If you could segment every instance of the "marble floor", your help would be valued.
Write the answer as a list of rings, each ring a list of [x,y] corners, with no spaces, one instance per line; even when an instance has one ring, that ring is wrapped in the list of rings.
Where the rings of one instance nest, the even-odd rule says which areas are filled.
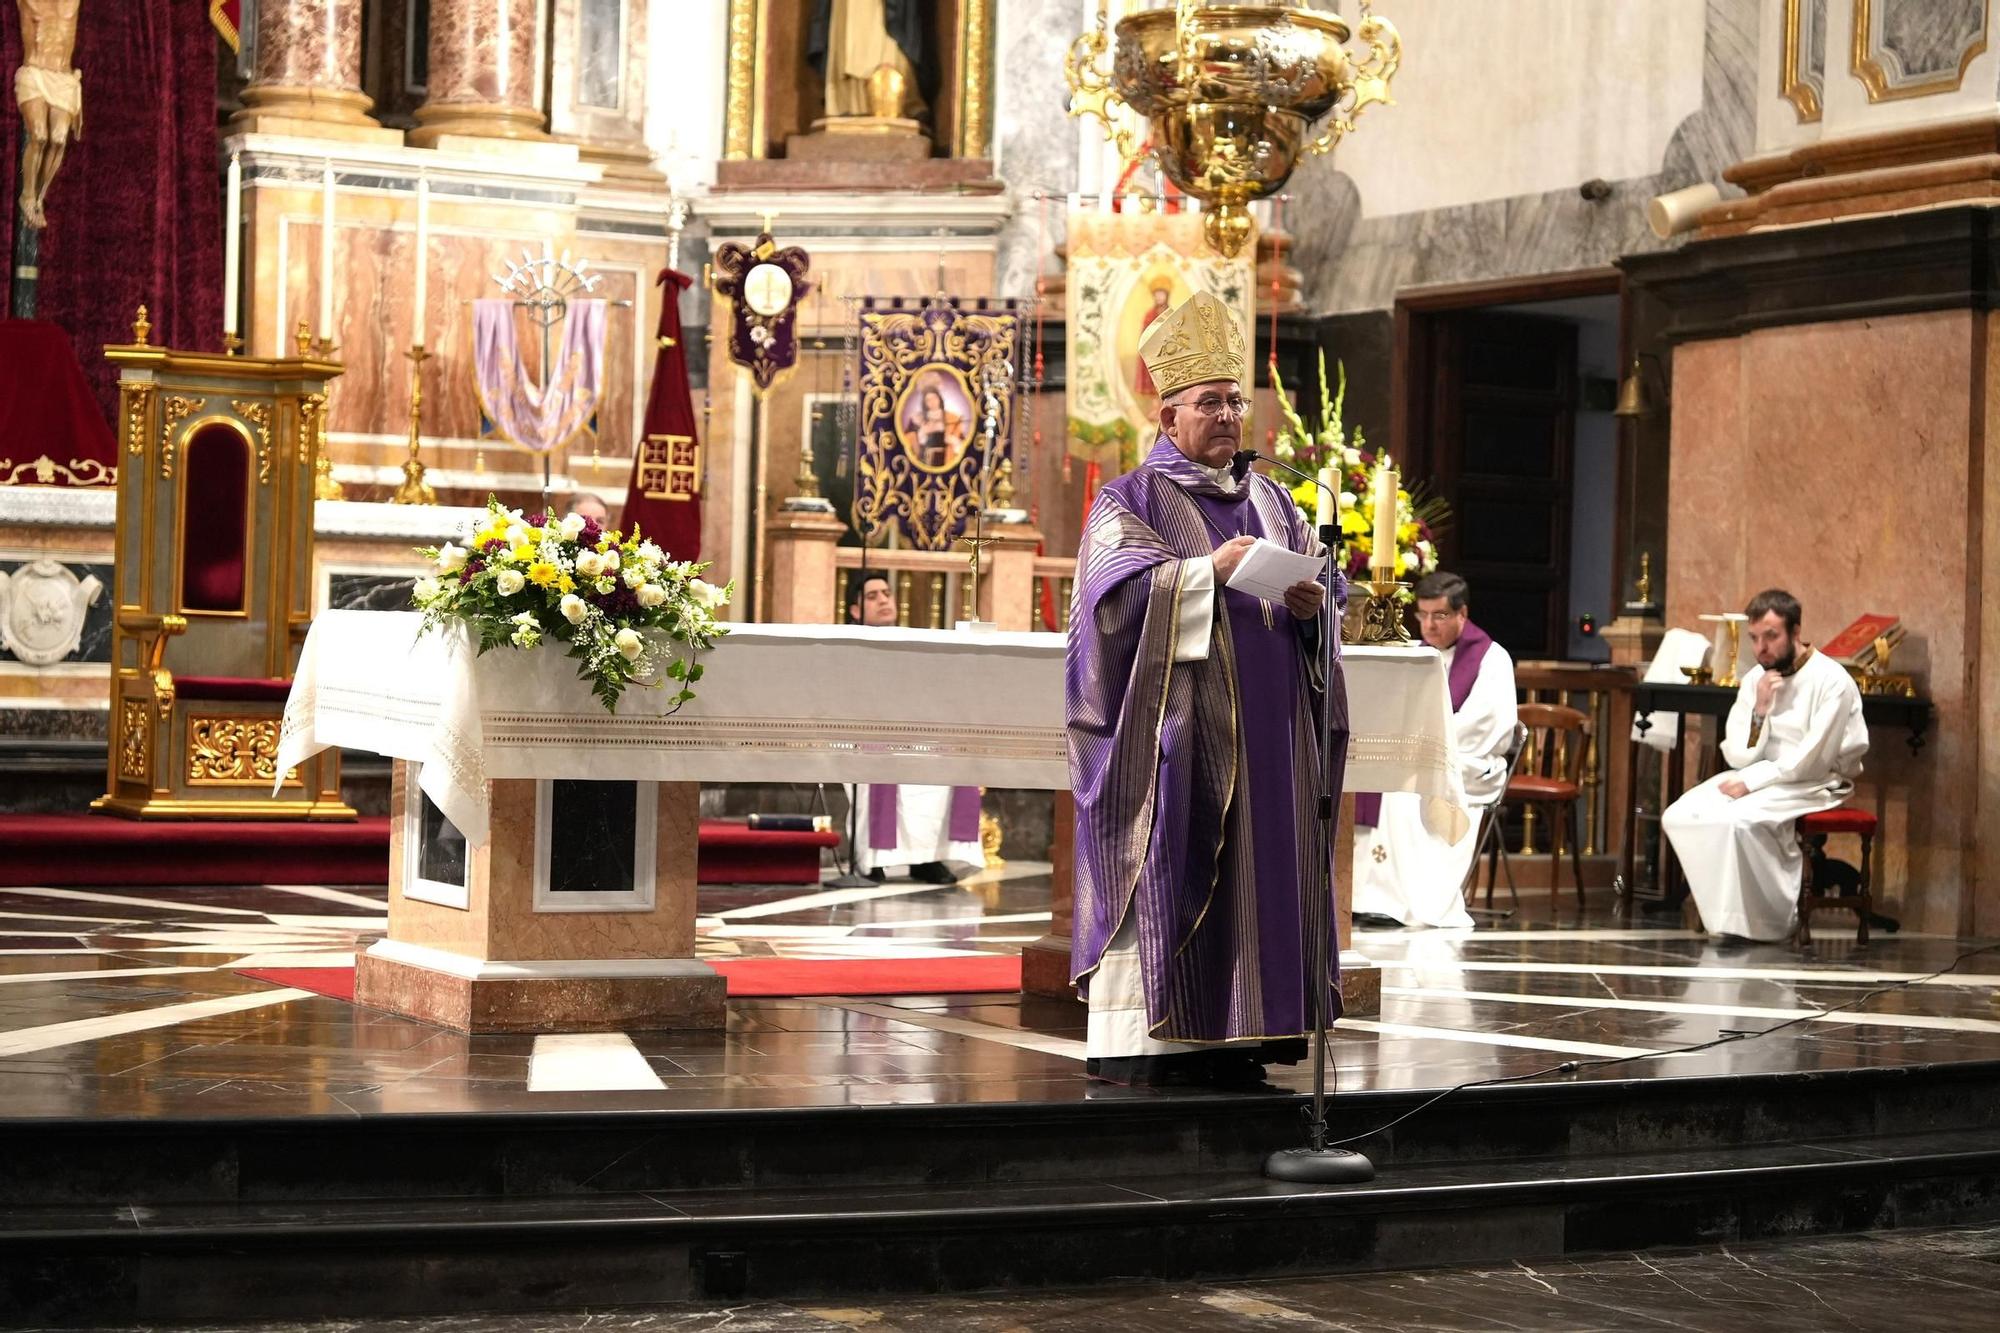
[[[243,975],[243,968],[341,968],[386,927],[381,889],[304,888],[0,889],[0,1117],[332,1115],[587,1108],[734,1108],[937,1102],[1071,1101],[1105,1093],[1084,1075],[1082,1007],[1010,994],[732,1001],[726,1031],[468,1037]],[[1607,894],[1603,912],[1550,925],[1546,905],[1480,931],[1361,932],[1355,951],[1383,970],[1383,1012],[1340,1022],[1331,1044],[1337,1091],[1446,1088],[1466,1081],[1537,1075],[1583,1078],[1750,1073],[2000,1059],[2000,949],[1905,933],[1857,950],[1850,940],[1825,938],[1811,957],[1782,946],[1729,947],[1683,930],[1630,924],[1612,916]],[[1022,865],[957,887],[892,882],[868,889],[726,888],[702,892],[701,955],[847,958],[1015,950],[1048,926],[1047,867]],[[1305,1087],[1305,1066],[1273,1072],[1279,1087]]]
[[[1188,1330],[1199,1333],[1330,1328],[1350,1333],[1486,1333],[1493,1330],[1564,1330],[1568,1333],[1683,1330],[1693,1333],[1818,1333],[1830,1329],[1938,1333],[1990,1329],[2000,1290],[2000,1229],[1991,1226],[1875,1234],[1478,1267],[1245,1282],[1102,1287],[1083,1292],[1019,1292],[917,1297],[859,1304],[765,1302],[574,1313],[295,1323],[209,1325],[249,1333],[565,1333],[571,1330],[727,1330],[731,1333],[830,1333],[847,1328],[897,1333],[950,1329],[971,1333]]]

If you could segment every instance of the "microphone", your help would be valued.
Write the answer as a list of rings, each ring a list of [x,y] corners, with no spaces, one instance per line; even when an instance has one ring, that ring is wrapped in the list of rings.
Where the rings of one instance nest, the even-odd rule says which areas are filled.
[[[1230,469],[1233,479],[1240,484],[1253,464],[1261,456],[1255,449],[1238,450],[1233,456],[1230,465]]]
[[[1338,493],[1329,488],[1318,476],[1274,457],[1263,455],[1252,449],[1238,450],[1233,456],[1230,465],[1231,472],[1239,485],[1254,463],[1261,461],[1268,463],[1324,491],[1334,499],[1336,511],[1338,507]]]

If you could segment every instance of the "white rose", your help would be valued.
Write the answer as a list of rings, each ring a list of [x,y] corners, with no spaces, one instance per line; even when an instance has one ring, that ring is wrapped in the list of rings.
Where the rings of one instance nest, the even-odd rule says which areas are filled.
[[[600,557],[602,570],[609,572],[615,572],[619,570],[621,565],[621,556],[619,551],[615,546],[601,553]]]
[[[650,609],[661,605],[666,599],[666,592],[658,585],[644,582],[636,590],[636,599],[641,607]]]
[[[1354,509],[1358,502],[1357,497],[1354,493],[1343,491],[1338,494],[1338,508],[1344,512]]]
[[[427,576],[417,580],[413,588],[414,600],[419,604],[426,604],[439,596],[442,590],[442,586],[437,578]]]
[[[496,577],[496,587],[501,596],[511,596],[521,591],[525,584],[525,577],[519,570],[507,569],[501,571]]]
[[[575,541],[582,532],[586,525],[586,521],[583,516],[573,513],[564,517],[560,522],[559,529],[562,537],[566,540]]]
[[[562,615],[572,624],[580,624],[589,614],[589,605],[574,594],[566,594],[560,599],[559,608]]]
[[[1361,451],[1357,448],[1348,447],[1343,450],[1343,461],[1350,466],[1358,466],[1361,461]]]
[[[721,604],[723,600],[722,590],[698,577],[690,580],[689,591],[699,604],[706,608],[713,608]]]
[[[644,644],[640,635],[632,628],[625,628],[618,631],[613,641],[618,651],[629,661],[636,661],[643,651]]]
[[[626,566],[623,572],[623,580],[628,587],[636,589],[646,582],[646,570],[637,565]]]
[[[512,619],[512,623],[523,626],[536,626],[538,622],[536,615],[532,612],[525,611],[516,614]]]
[[[467,550],[455,544],[448,544],[440,548],[436,563],[440,572],[446,574],[457,572],[465,566],[468,556]]]
[[[601,572],[603,567],[601,559],[597,553],[585,550],[579,553],[575,559],[575,573],[585,578],[594,578]]]
[[[637,553],[641,559],[650,562],[657,562],[663,559],[665,554],[660,547],[648,539],[642,542],[637,549]]]
[[[529,530],[524,524],[517,522],[510,525],[506,534],[506,541],[510,548],[521,546],[528,543]]]
[[[1397,564],[1399,572],[1407,572],[1415,567],[1415,556],[1409,552],[1400,552],[1397,558]]]

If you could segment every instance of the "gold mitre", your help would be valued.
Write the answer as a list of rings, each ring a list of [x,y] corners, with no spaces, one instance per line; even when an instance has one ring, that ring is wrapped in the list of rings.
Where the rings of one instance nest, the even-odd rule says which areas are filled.
[[[1188,386],[1211,381],[1243,381],[1245,369],[1245,339],[1233,315],[1221,301],[1207,292],[1199,292],[1154,322],[1139,346],[1139,355],[1162,399]]]

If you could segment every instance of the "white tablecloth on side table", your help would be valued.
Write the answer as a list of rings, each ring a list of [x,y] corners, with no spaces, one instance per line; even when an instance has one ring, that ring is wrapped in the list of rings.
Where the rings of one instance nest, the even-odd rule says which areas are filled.
[[[1469,821],[1464,793],[1452,750],[1452,715],[1448,681],[1441,653],[1425,645],[1402,647],[1345,647],[1343,657],[1349,704],[1350,742],[1343,790],[1353,793],[1414,793],[1424,797],[1422,816],[1427,830],[1453,842],[1462,837]]]

